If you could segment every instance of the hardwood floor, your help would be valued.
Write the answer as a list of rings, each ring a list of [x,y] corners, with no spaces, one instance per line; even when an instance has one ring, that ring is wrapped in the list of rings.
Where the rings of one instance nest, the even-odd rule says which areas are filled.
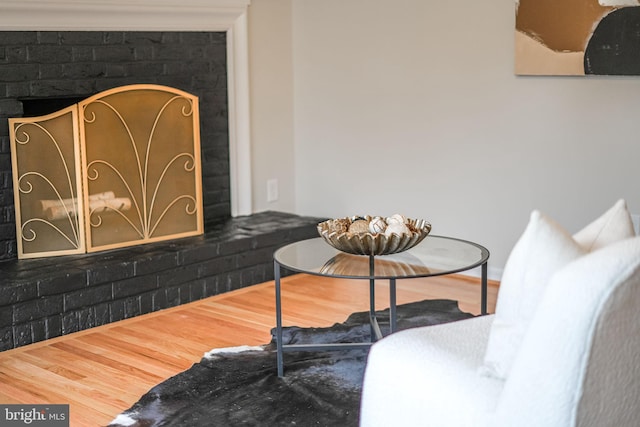
[[[270,330],[275,324],[274,285],[272,281],[180,306],[0,353],[0,404],[70,404],[70,426],[106,426],[116,415],[129,407],[154,385],[186,369],[200,360],[204,352],[214,348],[242,345],[260,345],[270,341]],[[283,321],[285,325],[312,326],[325,326],[344,321],[351,312],[368,310],[368,282],[303,275],[296,275],[282,279]],[[398,304],[425,299],[446,298],[458,300],[461,310],[479,314],[480,294],[479,280],[462,276],[444,276],[425,279],[398,280],[397,285]],[[376,286],[376,304],[379,309],[388,307],[388,281],[380,281]],[[498,283],[489,283],[489,311],[494,312]]]

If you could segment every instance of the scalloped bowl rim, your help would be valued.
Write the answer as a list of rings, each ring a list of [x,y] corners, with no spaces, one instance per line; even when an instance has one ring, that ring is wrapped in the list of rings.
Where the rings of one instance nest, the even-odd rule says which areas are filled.
[[[343,252],[359,255],[385,255],[403,252],[415,246],[423,240],[431,231],[431,225],[427,220],[407,218],[408,222],[419,231],[413,232],[409,235],[405,234],[400,235],[394,234],[387,236],[383,233],[379,233],[373,234],[369,232],[365,233],[331,232],[327,229],[329,222],[336,219],[329,219],[318,224],[317,228],[320,235],[329,245]],[[373,217],[368,215],[363,217],[369,221]],[[347,217],[338,219],[345,219],[350,220],[353,218]]]

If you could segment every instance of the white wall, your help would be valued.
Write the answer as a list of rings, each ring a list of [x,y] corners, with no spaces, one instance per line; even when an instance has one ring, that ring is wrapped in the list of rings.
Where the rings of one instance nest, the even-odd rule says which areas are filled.
[[[283,3],[291,3],[293,89],[280,80],[280,91],[293,90],[293,159],[295,184],[294,213],[335,217],[363,213],[387,215],[396,212],[431,220],[434,234],[449,235],[478,242],[491,250],[490,270],[496,278],[534,208],[542,209],[574,233],[609,207],[619,198],[626,198],[632,211],[640,212],[637,115],[640,110],[640,77],[516,77],[513,73],[514,1],[460,2],[416,0],[253,0],[250,9],[277,8]],[[274,114],[263,100],[259,109],[253,109],[253,135],[262,138],[255,143],[285,151],[283,142],[261,134],[255,114]],[[280,69],[263,58],[251,75]],[[274,160],[254,158],[254,170],[274,169]],[[279,19],[268,24],[272,33],[284,33]],[[256,97],[266,88],[253,85],[252,96]],[[258,193],[264,189],[263,182],[253,185]]]
[[[256,0],[250,6],[248,12],[250,64],[252,172],[252,185],[253,191],[252,204],[254,211],[273,210],[287,212],[295,212],[294,168],[293,111],[292,8],[290,0]],[[278,201],[267,202],[267,180],[276,179],[278,183]]]

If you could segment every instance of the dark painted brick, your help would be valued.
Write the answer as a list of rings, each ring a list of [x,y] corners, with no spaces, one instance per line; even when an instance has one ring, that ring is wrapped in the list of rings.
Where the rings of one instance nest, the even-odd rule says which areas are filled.
[[[47,338],[57,337],[62,335],[62,315],[56,315],[45,318]]]
[[[26,46],[13,46],[6,48],[5,55],[6,53],[6,59],[9,64],[22,63],[26,63],[28,55]]]
[[[13,327],[13,331],[14,345],[18,347],[25,345],[31,344],[33,341],[31,333],[31,328],[29,323],[22,323]]]
[[[99,326],[104,325],[110,323],[110,307],[109,303],[102,303],[94,306],[95,318],[95,326]]]
[[[233,254],[246,251],[252,249],[252,239],[248,238],[244,236],[240,236],[240,237],[226,241],[220,245],[219,254],[224,255]]]
[[[218,256],[219,244],[211,244],[207,243],[207,244],[194,245],[181,250],[180,253],[180,259],[183,264],[190,264],[206,260],[210,260],[215,258]]]
[[[108,46],[102,46],[94,48],[94,57],[96,61],[103,62],[127,62],[135,60],[135,48],[130,46],[122,46],[110,45]]]
[[[177,62],[165,62],[164,65],[164,72],[163,74],[170,76],[179,75],[183,75],[185,67],[183,63]],[[201,117],[203,117],[202,112],[200,109],[201,113]],[[204,136],[201,132],[201,138]]]
[[[198,277],[202,278],[205,277],[218,275],[220,273],[233,270],[236,264],[236,256],[232,255],[209,260],[203,262],[198,265],[199,270]]]
[[[205,280],[199,280],[189,285],[189,297],[190,301],[196,301],[201,299],[206,296],[205,291]]]
[[[84,62],[93,61],[94,55],[93,47],[85,46],[72,46],[72,62]]]
[[[144,255],[136,257],[134,264],[135,275],[145,275],[169,269],[172,269],[178,266],[178,252],[161,251],[146,253]]]
[[[110,303],[110,316],[111,322],[122,320],[125,318],[125,311],[124,304],[123,300],[118,300]]]
[[[258,264],[270,263],[273,259],[274,247],[268,247],[263,249],[258,249],[247,251],[237,255],[236,267],[241,268]]]
[[[135,57],[136,61],[150,61],[154,59],[154,50],[152,46],[137,46],[135,49]]]
[[[37,33],[33,31],[2,31],[0,34],[0,45],[18,45],[35,44],[37,41]]]
[[[59,40],[61,44],[70,45],[99,45],[103,44],[104,37],[102,32],[94,32],[90,31],[82,32],[70,31],[60,32]]]
[[[94,86],[95,92],[99,92],[114,88],[120,86],[130,85],[135,84],[152,84],[156,83],[156,77],[150,77],[142,79],[138,77],[122,77],[120,78],[99,79],[95,81]]]
[[[85,307],[99,303],[106,302],[112,300],[112,286],[109,284],[106,285],[96,286],[70,292],[64,294],[64,313],[78,308]]]
[[[231,285],[233,290],[239,289],[250,286],[257,283],[255,277],[255,266],[250,268],[246,268],[239,271],[239,279]]]
[[[85,330],[96,326],[96,316],[94,307],[89,307],[80,310],[77,312],[78,326],[79,330]]]
[[[148,292],[143,294],[139,295],[140,301],[140,312],[141,314],[145,314],[153,312],[153,294],[152,292]]]
[[[162,42],[166,44],[172,44],[179,43],[180,41],[180,34],[179,34],[175,32],[166,32],[162,33]]]
[[[161,275],[158,279],[158,286],[164,288],[170,287],[181,284],[191,282],[199,277],[199,265],[189,265],[191,266],[179,267],[168,271]]]
[[[127,279],[113,283],[113,299],[119,299],[133,295],[138,295],[145,292],[158,288],[158,277],[153,275],[146,276],[140,276]]]
[[[154,59],[159,60],[170,60],[182,57],[185,47],[181,45],[175,44],[168,44],[164,45],[154,45]]]
[[[108,63],[106,64],[105,65],[105,76],[108,77],[123,77],[127,76],[127,69],[125,64],[116,64]]]
[[[0,285],[0,307],[8,306],[15,303],[29,300],[37,297],[37,287],[32,283],[27,282],[15,285],[6,283]]]
[[[126,261],[114,260],[92,268],[89,274],[89,280],[88,282],[90,286],[96,284],[117,281],[135,276],[134,261]]]
[[[180,33],[180,41],[185,44],[190,45],[208,45],[211,41],[211,36],[209,32],[191,32],[187,33]]]
[[[0,327],[0,351],[8,350],[14,348],[13,332],[13,328],[9,327],[3,327],[5,328]]]
[[[66,80],[47,80],[45,81],[32,81],[30,88],[30,95],[36,97],[60,97],[75,93],[75,88],[76,86],[74,81]]]
[[[162,75],[164,72],[164,65],[160,63],[154,62],[137,62],[126,65],[126,75],[132,76],[145,75]]]
[[[75,81],[73,93],[79,96],[83,95],[87,97],[94,94],[98,92],[97,86],[94,79],[78,79]]]
[[[170,307],[169,303],[167,299],[166,290],[162,289],[152,293],[152,297],[153,311],[156,311],[168,308]]]
[[[42,296],[58,294],[87,287],[87,275],[86,271],[77,269],[65,269],[62,273],[54,277],[50,277],[39,280],[37,284],[38,296]]]
[[[226,281],[224,288],[228,291],[239,289],[243,286],[240,285],[241,281],[241,273],[238,271],[232,271],[234,272],[227,273]]]
[[[71,79],[92,77],[94,78],[101,77],[106,75],[106,65],[102,63],[81,62],[83,63],[74,63],[64,64],[61,69],[58,73],[67,78],[73,78]]]
[[[16,100],[8,99],[0,99],[0,111],[10,116],[21,116],[23,112],[23,108],[22,103]]]
[[[129,32],[125,33],[124,38],[124,44],[132,44],[136,45],[141,44],[158,44],[162,42],[163,33],[159,32],[149,32],[140,31],[136,32]]]
[[[0,307],[0,328],[3,327],[11,326],[13,323],[13,314],[12,307],[10,306],[6,306],[4,307]]]
[[[38,342],[47,339],[46,326],[46,319],[38,319],[30,323],[32,338],[33,342]]]
[[[125,318],[129,318],[137,316],[141,314],[140,305],[140,298],[138,296],[134,297],[128,298],[124,300],[124,312]]]
[[[27,47],[27,61],[31,63],[64,63],[69,62],[73,59],[72,52],[72,48],[68,46],[31,45]]]
[[[6,91],[7,97],[14,98],[18,98],[27,97],[30,93],[30,86],[28,82],[13,82],[6,85]]]
[[[15,226],[12,224],[3,224],[1,225],[0,226],[0,235],[9,236],[15,237]]]
[[[173,288],[169,288],[165,289],[167,303],[169,307],[173,307],[179,305],[180,303],[180,294],[179,287],[171,287]]]
[[[31,321],[35,319],[44,317],[63,312],[63,302],[62,295],[52,295],[45,298],[41,298],[17,304],[13,306],[13,320],[15,324]]]
[[[191,286],[191,283],[187,283],[180,285],[178,288],[180,298],[179,303],[180,304],[185,304],[191,302],[192,302],[190,290]]]
[[[113,31],[115,32],[105,32],[103,36],[104,44],[122,44],[124,41],[125,33],[121,32],[117,32]]]
[[[212,277],[208,277],[203,279],[204,285],[204,296],[207,297],[219,294],[218,289],[218,283],[217,278],[218,277],[214,276]]]
[[[79,324],[78,312],[70,312],[62,314],[62,334],[65,335],[76,332],[80,331]]]
[[[254,267],[254,277],[255,283],[262,283],[273,280],[274,276],[273,266],[271,262],[267,264],[258,265]]]
[[[37,44],[43,45],[47,44],[51,44],[56,45],[60,44],[62,35],[56,31],[41,31],[37,33]]]
[[[63,64],[42,64],[39,68],[39,75],[40,73],[39,80],[56,80],[63,75]]]

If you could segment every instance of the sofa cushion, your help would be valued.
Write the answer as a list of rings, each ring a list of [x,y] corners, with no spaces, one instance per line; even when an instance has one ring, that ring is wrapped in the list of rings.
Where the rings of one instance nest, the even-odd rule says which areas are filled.
[[[633,225],[625,200],[620,199],[602,215],[572,236],[560,225],[538,211],[533,212],[526,230],[514,247],[507,261],[501,282],[496,309],[496,318],[492,328],[484,364],[480,371],[485,375],[506,379],[523,337],[549,281],[554,273],[570,262],[587,253],[628,238],[635,236]]]
[[[583,255],[585,251],[572,237],[567,231],[554,221],[536,210],[532,212],[529,222],[523,234],[514,247],[506,263],[500,287],[496,308],[496,312],[481,373],[485,375],[503,379],[507,377],[523,336],[535,311],[545,287],[553,274],[570,262]]]
[[[582,247],[589,251],[597,250],[609,244],[635,236],[635,233],[631,217],[624,199],[620,199],[606,212],[601,216],[572,236]]]
[[[478,375],[477,371],[482,362],[493,315],[488,315],[432,326],[413,328],[392,334],[374,344],[369,353],[364,380],[360,417],[360,427],[384,427],[393,426],[414,427],[424,426],[475,427],[486,426],[497,406],[504,381],[497,379]]]

